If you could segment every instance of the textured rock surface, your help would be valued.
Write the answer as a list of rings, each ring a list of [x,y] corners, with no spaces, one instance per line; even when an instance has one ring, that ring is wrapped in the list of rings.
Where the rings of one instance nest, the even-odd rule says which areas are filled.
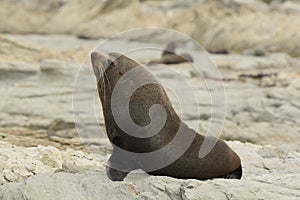
[[[65,138],[65,134],[68,134],[69,130],[66,130],[64,135],[61,137],[51,135],[50,136],[46,130],[33,130],[22,128],[0,128],[0,135],[1,141],[7,142],[14,145],[18,146],[29,147],[36,147],[39,145],[48,146],[52,146],[57,148],[61,150],[65,150],[69,148],[86,152],[92,152],[106,156],[110,152],[112,147],[106,138],[87,138],[87,139],[75,137],[76,138]]]
[[[59,151],[55,148],[51,147],[24,148],[20,147],[13,147],[9,144],[0,142],[1,148],[0,156],[3,158],[8,155],[6,164],[1,164],[3,171],[0,175],[5,183],[0,186],[0,199],[53,199],[54,196],[57,199],[160,199],[253,199],[295,199],[300,198],[299,175],[300,147],[299,145],[287,148],[283,146],[277,148],[270,146],[263,147],[250,144],[245,144],[238,142],[229,142],[229,145],[238,152],[243,161],[244,175],[241,180],[224,180],[218,179],[205,181],[191,180],[181,180],[168,177],[159,177],[149,176],[143,173],[132,173],[126,178],[124,182],[113,182],[108,179],[103,171],[103,157],[70,150],[64,151]],[[12,181],[18,181],[13,183],[7,183]]]
[[[41,146],[30,148],[25,148],[12,145],[8,143],[1,142],[0,145],[1,152],[0,156],[2,162],[0,163],[1,167],[0,182],[1,185],[8,182],[18,182],[36,174],[59,171],[65,171],[71,173],[75,173],[85,171],[104,171],[104,157],[98,154],[85,154],[80,151],[76,151],[69,149],[65,151],[60,151],[56,148],[51,146],[45,147],[46,146]]]
[[[3,35],[2,37],[14,42],[22,44],[26,41],[28,47],[33,46],[43,52],[52,52],[51,56],[40,60],[30,60],[35,57],[31,54],[27,55],[22,52],[17,52],[12,55],[19,61],[12,64],[7,64],[7,59],[10,54],[0,56],[0,69],[2,76],[0,82],[0,90],[3,95],[0,104],[0,126],[5,127],[24,127],[36,130],[43,129],[46,136],[57,136],[61,138],[70,138],[79,137],[75,127],[78,121],[74,121],[72,109],[72,96],[74,91],[74,80],[80,66],[90,51],[99,41],[95,40],[89,41],[66,36],[38,36],[34,35],[24,36]],[[224,80],[229,80],[223,82],[226,94],[226,116],[224,129],[221,137],[230,140],[246,141],[258,144],[266,144],[297,143],[300,136],[299,122],[300,108],[299,102],[300,76],[300,60],[281,53],[259,57],[248,55],[222,55],[210,54],[211,58],[218,66]],[[194,105],[190,98],[184,98],[185,114],[184,112],[182,118],[196,129],[199,127],[193,123],[200,117],[195,107],[199,107],[200,115],[201,132],[206,132],[209,125],[211,113],[210,106],[211,101],[203,78],[198,74],[187,64],[179,64],[168,68],[162,65],[148,67],[158,77],[160,81],[169,84],[176,93],[185,93],[184,88],[180,86],[180,80],[171,75],[169,69],[176,71],[188,79],[199,99],[198,105]],[[80,137],[91,138],[103,138],[105,134],[103,117],[101,113],[100,105],[97,99],[93,74],[88,71],[80,74],[78,78],[83,80],[81,91],[78,95],[78,102],[81,106],[78,110],[82,116],[80,120],[83,129],[80,133]],[[141,52],[133,57],[142,62],[146,62],[159,56],[159,51],[149,54]],[[135,47],[138,43],[122,41],[115,41],[113,45],[129,49]],[[175,96],[170,96],[175,108],[180,112],[180,107]],[[260,78],[254,78],[248,75],[256,75],[261,73],[274,75]],[[90,104],[95,104],[92,112],[86,110]],[[62,59],[65,51],[73,56]],[[195,55],[197,59],[197,51],[187,50]],[[90,68],[86,59],[86,69]],[[209,66],[203,69],[204,76],[205,71]],[[199,60],[200,66],[204,63]]]

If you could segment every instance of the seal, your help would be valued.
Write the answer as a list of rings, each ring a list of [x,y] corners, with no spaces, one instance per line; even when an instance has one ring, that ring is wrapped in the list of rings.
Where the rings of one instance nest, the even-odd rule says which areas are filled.
[[[175,42],[172,41],[167,44],[162,54],[160,59],[150,61],[148,64],[177,64],[185,62],[193,62],[193,59],[191,55],[187,53],[183,53],[179,55],[177,55],[175,51],[176,51],[176,46]]]
[[[94,73],[97,80],[98,93],[102,107],[107,135],[113,147],[112,154],[106,166],[106,171],[109,178],[114,181],[122,181],[130,171],[137,169],[142,169],[151,175],[168,176],[184,179],[197,179],[202,180],[216,178],[221,178],[240,179],[242,175],[241,161],[238,155],[223,141],[219,139],[206,137],[189,128],[179,117],[173,108],[164,88],[149,70],[135,61],[123,55],[116,53],[102,54],[95,51],[91,53],[91,61]],[[142,82],[147,79],[146,84],[133,89],[134,92],[130,96],[128,103],[128,112],[130,119],[123,114],[122,108],[127,106],[122,106],[122,99],[115,99],[115,90],[119,91],[118,87],[122,86],[120,92],[126,94],[134,87],[134,83]],[[205,139],[215,139],[216,142],[211,151],[203,158],[199,158],[199,150]],[[155,112],[158,116],[165,116],[164,120],[155,121]],[[159,168],[153,166],[159,166],[158,160],[163,161],[169,161]],[[160,113],[159,109],[152,109],[158,105],[162,106],[164,111]],[[157,126],[161,126],[156,134],[150,135]],[[126,76],[134,70],[138,73],[131,77]],[[137,127],[132,128],[128,128],[133,121]],[[153,152],[160,152],[151,157],[146,157]],[[163,121],[163,126],[157,125]],[[121,112],[114,112],[116,108]],[[188,139],[192,142],[187,144]],[[149,125],[155,125],[151,128]]]

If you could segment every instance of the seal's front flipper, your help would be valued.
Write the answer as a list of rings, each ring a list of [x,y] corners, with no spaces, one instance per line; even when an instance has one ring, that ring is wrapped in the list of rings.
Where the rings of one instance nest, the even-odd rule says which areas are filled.
[[[125,177],[126,177],[129,172],[125,172],[112,168],[108,166],[106,166],[106,173],[110,180],[115,181],[123,181]]]
[[[136,168],[134,167],[135,163],[131,158],[126,155],[126,151],[123,150],[119,147],[122,141],[121,141],[119,137],[115,136],[112,140],[114,148],[113,148],[111,156],[107,162],[106,169],[106,173],[110,180],[115,181],[123,181],[125,177],[126,177],[128,173]]]
[[[228,173],[228,174],[221,177],[218,178],[233,179],[241,179],[242,175],[242,166],[240,165],[236,170],[230,173]]]

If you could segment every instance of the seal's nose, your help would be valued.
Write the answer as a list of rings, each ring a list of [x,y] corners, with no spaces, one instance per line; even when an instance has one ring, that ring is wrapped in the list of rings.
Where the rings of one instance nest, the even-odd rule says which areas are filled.
[[[97,65],[102,64],[100,65],[106,66],[107,64],[108,56],[105,54],[100,53],[96,51],[92,51],[90,55],[91,55],[91,61],[93,65]]]
[[[96,58],[97,52],[93,51],[91,53],[91,60],[94,60]]]
[[[96,51],[93,51],[90,53],[91,57],[91,62],[94,72],[97,77],[99,76],[100,68],[105,71],[105,70],[108,66],[108,56],[105,54],[100,53]]]

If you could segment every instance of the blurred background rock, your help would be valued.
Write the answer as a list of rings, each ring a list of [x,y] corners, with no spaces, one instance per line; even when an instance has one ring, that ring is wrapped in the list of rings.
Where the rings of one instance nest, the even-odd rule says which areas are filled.
[[[68,34],[83,38],[94,38],[109,37],[115,34],[129,29],[150,26],[156,26],[174,29],[191,36],[203,45],[208,51],[215,52],[236,52],[240,53],[250,49],[254,51],[258,48],[267,52],[285,52],[290,55],[295,56],[300,56],[300,50],[299,43],[300,39],[299,30],[300,24],[299,20],[300,2],[296,0],[292,1],[266,0],[212,0],[162,1],[114,0],[110,1],[92,0],[88,1],[74,0],[54,0],[50,1],[42,0],[1,0],[0,14],[1,18],[0,25],[0,31],[3,33],[9,33],[28,34],[32,33],[41,34]],[[143,39],[147,39],[146,35]]]

